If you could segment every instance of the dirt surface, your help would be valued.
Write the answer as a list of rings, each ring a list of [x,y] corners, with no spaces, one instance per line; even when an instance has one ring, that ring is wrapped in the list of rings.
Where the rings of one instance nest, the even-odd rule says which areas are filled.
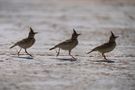
[[[0,0],[0,90],[135,90],[135,0],[71,0]],[[71,37],[73,27],[77,30],[77,32],[82,34],[79,38],[79,45],[74,49],[73,49],[72,53],[77,59],[77,61],[71,62],[70,60],[71,58],[66,51],[62,51],[59,57],[56,57],[56,51],[49,51],[49,48],[62,41]],[[110,30],[120,37],[117,40],[117,46],[115,50],[107,54],[107,58],[115,62],[114,63],[98,62],[99,61],[104,60],[98,52],[94,52],[88,55],[86,53],[96,46],[100,45],[108,40],[110,35]],[[16,54],[20,47],[16,47],[13,49],[9,49],[10,46],[17,41],[22,39],[26,37],[29,31],[30,25],[35,31],[39,32],[36,36],[36,42],[34,46],[28,50],[35,58],[31,58],[22,52],[23,55],[19,57]]]

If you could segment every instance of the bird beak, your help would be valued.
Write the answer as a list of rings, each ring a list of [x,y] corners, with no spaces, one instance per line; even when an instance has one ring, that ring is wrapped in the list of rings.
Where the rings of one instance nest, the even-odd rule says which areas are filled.
[[[115,36],[115,38],[118,38],[120,36]]]
[[[34,32],[36,34],[39,32]]]
[[[77,34],[78,36],[82,34]]]

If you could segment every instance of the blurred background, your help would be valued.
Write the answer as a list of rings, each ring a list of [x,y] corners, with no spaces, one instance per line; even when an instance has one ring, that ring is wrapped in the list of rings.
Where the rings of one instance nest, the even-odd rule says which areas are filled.
[[[0,0],[0,64],[0,90],[64,90],[91,90],[110,90],[135,90],[135,85],[134,83],[135,79],[135,74],[134,70],[135,66],[135,6],[135,0]],[[62,62],[58,60],[52,59],[52,57],[55,57],[55,51],[48,51],[49,48],[62,41],[71,37],[73,27],[77,32],[82,34],[79,38],[79,45],[73,50],[73,54],[79,58],[79,62],[75,64],[68,62]],[[36,36],[36,42],[34,46],[30,50],[36,57],[35,59],[27,62],[27,60],[21,61],[22,59],[12,57],[10,56],[16,54],[18,48],[11,50],[8,49],[13,43],[26,37],[29,31],[29,27],[33,27],[34,31],[40,32]],[[117,40],[117,46],[115,50],[106,56],[116,61],[116,64],[96,64],[90,61],[93,60],[102,59],[99,54],[96,53],[90,54],[90,57],[85,54],[86,52],[91,50],[94,47],[100,45],[108,40],[110,35],[110,31],[114,31],[115,35],[120,36]],[[61,54],[64,55],[68,55],[63,51]],[[70,64],[71,66],[66,65]]]

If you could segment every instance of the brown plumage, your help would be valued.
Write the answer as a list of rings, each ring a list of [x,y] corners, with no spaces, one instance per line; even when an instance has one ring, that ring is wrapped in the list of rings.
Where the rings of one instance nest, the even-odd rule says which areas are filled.
[[[36,33],[37,35],[37,32],[34,32],[32,28],[30,26],[30,31],[28,37],[17,42],[12,46],[11,45],[10,49],[16,46],[19,46],[20,48],[20,49],[18,53],[18,57],[19,55],[19,54],[22,49],[22,48],[26,50],[25,51],[28,55],[33,56],[27,52],[27,48],[30,48],[35,42],[35,38],[34,37]]]
[[[106,55],[105,57],[105,53],[110,52],[116,47],[116,41],[115,41],[118,36],[115,36],[112,31],[111,34],[110,38],[108,42],[101,45],[93,49],[89,52],[86,54],[88,54],[94,51],[97,51],[101,53],[105,60],[107,60]]]
[[[77,46],[78,44],[78,39],[77,39],[80,34],[79,34],[74,30],[76,29],[73,29],[73,33],[71,38],[65,41],[60,43],[49,49],[50,50],[52,50],[56,48],[59,48],[59,50],[57,54],[57,57],[59,55],[60,51],[60,49],[67,50],[69,51],[69,55],[72,56],[73,59],[75,59],[71,54],[71,50]]]

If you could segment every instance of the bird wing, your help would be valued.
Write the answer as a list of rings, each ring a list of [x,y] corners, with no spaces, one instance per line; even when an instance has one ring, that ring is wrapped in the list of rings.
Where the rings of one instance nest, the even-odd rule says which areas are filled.
[[[56,46],[65,45],[72,43],[72,40],[70,39],[65,41],[64,41],[56,45]]]
[[[29,42],[28,38],[24,38],[26,39],[22,39],[22,40],[17,42],[17,44],[24,44],[28,42]]]
[[[105,43],[95,48],[95,50],[104,49],[102,48],[107,48],[109,44],[110,43]]]
[[[18,45],[27,43],[28,41],[26,37],[25,39],[23,39],[17,42],[12,46],[11,45],[10,49]]]
[[[58,47],[60,47],[64,45],[67,45],[73,42],[71,41],[73,40],[69,39],[67,40],[62,42],[49,49],[50,50],[52,50]]]

